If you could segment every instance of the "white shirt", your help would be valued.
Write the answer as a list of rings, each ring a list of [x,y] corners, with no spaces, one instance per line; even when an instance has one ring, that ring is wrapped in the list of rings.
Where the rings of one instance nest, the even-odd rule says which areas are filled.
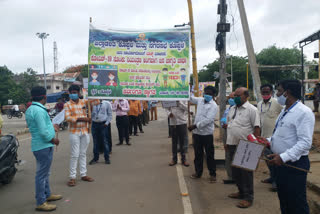
[[[305,156],[308,155],[312,144],[312,140],[315,122],[315,117],[311,109],[300,102],[298,102],[293,108],[289,109],[288,113],[282,118],[282,117],[285,112],[284,108],[277,119],[278,124],[273,135],[271,139],[271,150],[275,153],[280,155],[281,159],[285,162],[291,161],[293,162],[299,160],[301,156]]]
[[[228,118],[227,119],[228,123],[227,134],[227,142],[225,142],[229,145],[238,145],[239,141],[242,140],[247,140],[247,136],[254,133],[254,127],[260,127],[260,117],[256,107],[251,104],[248,101],[239,107],[235,106],[232,106],[228,114]]]
[[[211,102],[205,103],[204,98],[200,97],[191,97],[190,100],[192,103],[197,104],[197,112],[196,114],[194,124],[198,127],[192,131],[194,134],[203,135],[213,135],[214,129],[214,120],[216,116],[218,109],[217,105],[214,100],[209,101]]]
[[[14,109],[15,111],[19,111],[19,106],[17,105],[15,105],[11,108]]]
[[[103,101],[101,104],[93,106],[92,113],[92,121],[97,122],[103,122],[105,121],[106,126],[107,124],[108,126],[112,119],[112,109],[111,104],[107,101]]]
[[[276,99],[272,98],[271,97],[267,103],[266,104],[263,100],[258,103],[257,108],[258,106],[258,111],[260,115],[260,119],[261,135],[263,137],[268,138],[272,136],[275,125],[276,120],[283,108],[277,101]]]
[[[172,112],[173,116],[174,117],[170,117],[169,122],[170,125],[178,125],[187,124],[188,114],[188,105],[186,101],[180,101],[176,102],[178,103],[176,107],[165,108],[168,114],[168,117]]]

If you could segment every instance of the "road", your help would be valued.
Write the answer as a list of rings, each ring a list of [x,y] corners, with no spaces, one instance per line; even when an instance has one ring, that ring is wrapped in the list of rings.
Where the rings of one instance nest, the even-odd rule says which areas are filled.
[[[278,200],[276,194],[268,191],[268,186],[259,182],[260,179],[267,177],[262,172],[267,170],[261,165],[261,169],[255,176],[255,186],[256,198],[252,207],[246,210],[235,207],[237,200],[227,198],[228,194],[236,191],[236,187],[232,185],[224,185],[221,180],[225,178],[225,173],[223,169],[217,169],[217,184],[208,184],[206,171],[202,179],[194,181],[189,177],[193,172],[193,153],[191,148],[189,152],[189,160],[192,166],[188,168],[179,165],[170,168],[168,164],[171,158],[171,143],[168,137],[166,116],[163,110],[159,108],[159,120],[150,122],[148,126],[144,128],[145,133],[132,138],[132,146],[114,146],[113,153],[111,157],[111,165],[105,165],[101,157],[101,163],[88,167],[88,175],[95,177],[95,182],[89,183],[78,181],[76,187],[71,188],[66,185],[68,178],[69,152],[68,131],[59,132],[61,143],[54,154],[54,161],[52,167],[50,180],[52,192],[62,194],[64,199],[55,203],[59,208],[53,213],[78,214],[93,214],[97,213],[112,214],[130,213],[135,214],[192,214],[229,214],[233,213],[244,214],[254,214],[258,213],[265,214],[280,214]],[[4,186],[0,186],[0,201],[1,213],[8,214],[24,214],[35,213],[34,185],[35,161],[30,149],[30,134],[20,136],[19,159],[25,160],[25,164],[18,167],[18,171],[12,183]],[[117,135],[114,120],[112,130],[113,142],[117,144]],[[88,162],[92,157],[92,142],[87,152]],[[188,191],[190,197],[180,195]],[[176,174],[182,168],[182,174]],[[186,186],[182,186],[185,181]]]
[[[11,118],[13,119],[9,119],[8,120],[7,115],[2,115],[3,121],[4,119],[3,125],[2,132],[7,134],[8,133],[14,133],[18,130],[21,130],[27,127],[25,120],[25,116],[23,113],[23,117],[19,119],[15,117]]]

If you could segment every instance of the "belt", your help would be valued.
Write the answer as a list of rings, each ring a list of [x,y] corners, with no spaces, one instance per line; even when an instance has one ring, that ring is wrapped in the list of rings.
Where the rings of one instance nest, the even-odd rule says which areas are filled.
[[[95,123],[99,124],[106,123],[106,121],[99,122],[93,121]]]

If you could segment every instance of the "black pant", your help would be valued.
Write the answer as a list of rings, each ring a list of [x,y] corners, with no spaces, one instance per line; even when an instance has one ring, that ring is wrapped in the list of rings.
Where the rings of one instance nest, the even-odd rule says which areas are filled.
[[[184,162],[185,162],[186,158],[185,157],[185,152],[184,148],[185,140],[185,135],[187,135],[187,124],[181,124],[183,125],[170,126],[170,127],[172,131],[172,158],[174,162],[177,162],[178,144],[179,144],[180,151],[181,155],[181,161]]]
[[[128,116],[124,115],[126,116],[116,116],[116,123],[118,130],[119,139],[119,143],[123,143],[123,140],[125,137],[126,143],[129,143],[129,121]]]
[[[139,116],[138,114],[137,121],[140,132],[144,131],[143,130],[142,128],[143,120],[143,116],[141,113]]]
[[[107,128],[108,128],[108,137],[107,135],[109,147],[110,152],[112,152],[112,137],[111,128],[111,124],[110,122]]]
[[[171,137],[172,137],[172,129],[170,125],[170,119],[168,116],[168,132],[169,130],[168,136]]]
[[[271,181],[273,186],[276,187],[276,166],[269,164],[269,163],[267,160],[266,163],[268,167],[269,168]],[[269,155],[274,153],[270,150],[271,149],[266,148],[264,151],[264,156],[268,156]]]
[[[109,145],[107,137],[108,133],[108,128],[104,126],[105,122],[94,122],[93,120],[92,125],[92,134],[94,146],[93,145],[94,160],[97,161],[99,160],[99,149],[101,152],[100,148],[101,144],[103,146],[104,156],[105,160],[109,160],[109,151],[110,153]]]
[[[211,176],[216,176],[216,165],[214,157],[213,135],[201,135],[193,134],[193,143],[195,155],[194,163],[195,165],[195,170],[198,177],[202,176],[203,171],[203,167],[204,149],[206,153],[207,165],[208,169]]]
[[[132,129],[134,126],[134,135],[138,134],[137,133],[138,119],[138,117],[136,116],[130,115],[129,118],[129,134],[132,135]]]
[[[235,180],[237,186],[240,194],[243,198],[245,200],[252,202],[254,197],[253,182],[253,173],[252,171],[248,171],[240,168],[232,167],[232,174],[233,180]],[[231,157],[233,157],[236,151],[237,146],[235,145],[228,145],[228,149],[230,149],[230,153]]]
[[[276,167],[276,173],[277,173],[276,179],[279,201],[280,199],[281,214],[309,214],[309,208],[306,197],[306,186],[307,174],[308,173],[284,166]],[[286,162],[290,165],[308,170],[310,169],[310,164],[308,156],[302,156],[298,161],[294,162]]]

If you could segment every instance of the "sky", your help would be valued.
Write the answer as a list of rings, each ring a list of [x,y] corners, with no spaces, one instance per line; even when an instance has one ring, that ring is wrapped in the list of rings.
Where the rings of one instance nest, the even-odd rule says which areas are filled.
[[[98,28],[137,29],[141,30],[174,28],[173,25],[187,23],[189,19],[187,0],[59,0],[0,0],[0,24],[1,28],[0,39],[0,66],[6,65],[13,73],[20,73],[32,68],[39,73],[43,73],[41,40],[36,36],[37,32],[45,32],[51,35],[44,40],[46,73],[52,73],[54,69],[53,58],[53,42],[57,41],[58,53],[58,71],[62,72],[65,68],[74,65],[87,64],[89,25],[89,17],[93,18],[93,25]],[[274,44],[280,47],[292,48],[297,42],[320,29],[320,0],[244,0],[255,53]],[[218,0],[192,0],[193,7],[198,69],[199,70],[220,56],[215,49],[216,25],[220,18],[217,14],[217,8]],[[231,23],[231,31],[227,35],[227,53],[231,55],[247,56],[241,24],[236,0],[226,0],[228,5],[227,21]],[[304,52],[312,61],[313,53],[319,50],[318,41],[306,46]]]

